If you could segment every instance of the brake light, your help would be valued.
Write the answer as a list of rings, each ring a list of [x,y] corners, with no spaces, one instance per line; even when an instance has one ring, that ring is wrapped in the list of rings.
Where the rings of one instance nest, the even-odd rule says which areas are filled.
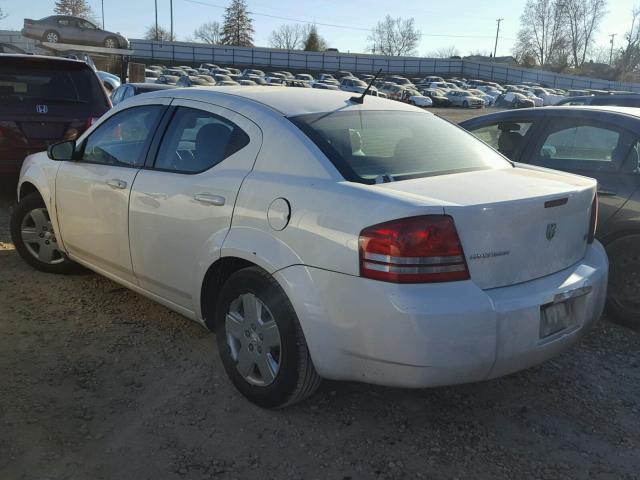
[[[591,208],[590,223],[588,235],[587,239],[587,243],[590,244],[594,241],[597,228],[598,206],[598,194],[596,193],[593,200]]]
[[[98,119],[98,117],[89,117],[86,121],[83,130],[84,131],[91,127]]]
[[[394,220],[365,228],[359,235],[360,275],[367,278],[396,283],[424,283],[466,280],[470,278],[464,254],[452,217],[445,215],[427,215]]]

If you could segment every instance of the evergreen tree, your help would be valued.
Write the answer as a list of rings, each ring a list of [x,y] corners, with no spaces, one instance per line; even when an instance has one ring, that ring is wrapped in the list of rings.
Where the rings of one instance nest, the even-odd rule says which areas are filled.
[[[308,29],[307,37],[304,41],[304,51],[313,51],[318,52],[326,50],[327,46],[326,42],[318,33],[316,25],[311,25]]]
[[[253,47],[253,36],[254,30],[252,24],[252,20],[249,14],[247,4],[245,0],[231,0],[231,4],[225,9],[225,13],[222,30],[222,45],[249,47]]]
[[[68,15],[91,20],[93,17],[93,13],[86,0],[58,0],[55,2],[54,13],[61,15]]]

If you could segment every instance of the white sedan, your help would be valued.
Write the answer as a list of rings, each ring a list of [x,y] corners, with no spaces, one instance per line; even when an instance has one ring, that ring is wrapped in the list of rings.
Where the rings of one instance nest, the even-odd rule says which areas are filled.
[[[76,141],[60,143],[25,159],[18,187],[19,202],[10,221],[15,247],[26,262],[45,272],[64,273],[83,265],[216,331],[220,357],[232,382],[250,400],[268,408],[291,404],[313,393],[322,378],[407,387],[425,387],[486,380],[533,366],[570,348],[602,313],[606,290],[608,262],[603,248],[593,237],[595,229],[596,182],[591,179],[512,163],[465,131],[414,106],[369,96],[363,100],[352,93],[307,89],[232,87],[221,89],[170,89],[133,98],[113,108]]]

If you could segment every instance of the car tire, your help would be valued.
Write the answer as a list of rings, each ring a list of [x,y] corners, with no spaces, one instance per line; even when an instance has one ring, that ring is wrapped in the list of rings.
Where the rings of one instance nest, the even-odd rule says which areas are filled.
[[[60,41],[60,37],[58,33],[58,32],[51,30],[50,31],[46,31],[43,35],[42,40],[43,42],[54,43],[59,43]]]
[[[640,280],[640,235],[630,235],[614,240],[605,246],[610,263],[609,270],[609,280],[606,310],[609,317],[618,322],[636,329],[640,329]]]
[[[237,389],[250,401],[262,407],[272,408],[288,406],[301,401],[312,394],[319,387],[321,380],[313,365],[303,333],[292,305],[285,293],[273,277],[258,267],[247,267],[231,275],[222,287],[216,309],[215,331],[221,359],[227,374]]]
[[[11,236],[15,247],[19,255],[30,265],[36,269],[47,273],[64,274],[74,273],[81,270],[80,266],[68,258],[66,254],[56,248],[57,244],[56,234],[53,230],[49,216],[44,202],[38,193],[34,192],[22,198],[12,213],[10,221]]]
[[[111,36],[104,39],[104,47],[109,48],[119,48],[119,44],[117,38]]]
[[[462,104],[463,108],[469,108],[469,104],[468,101],[464,100]]]

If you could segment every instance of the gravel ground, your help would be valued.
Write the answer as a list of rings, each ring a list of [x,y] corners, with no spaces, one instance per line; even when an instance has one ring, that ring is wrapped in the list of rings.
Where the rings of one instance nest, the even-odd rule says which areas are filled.
[[[213,335],[200,326],[97,275],[54,276],[34,271],[18,258],[8,234],[9,205],[13,192],[0,194],[0,479],[292,479],[519,478],[561,478],[640,479],[640,333],[602,320],[575,349],[552,361],[506,378],[462,386],[424,390],[389,389],[353,383],[325,382],[318,393],[306,402],[284,410],[265,411],[245,401],[229,383],[218,359]]]

